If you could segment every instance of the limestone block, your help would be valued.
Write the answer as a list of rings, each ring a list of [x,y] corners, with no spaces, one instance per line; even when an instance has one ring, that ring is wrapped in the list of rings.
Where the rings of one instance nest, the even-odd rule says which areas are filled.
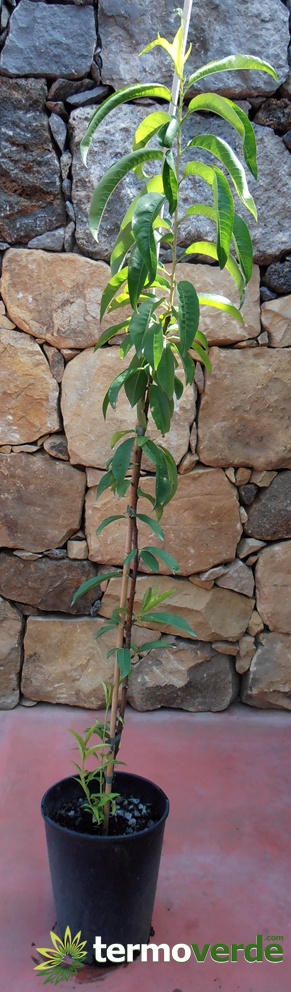
[[[218,586],[225,588],[228,588],[247,596],[253,596],[254,590],[254,578],[252,570],[241,559],[236,559],[235,561],[224,567],[223,575],[218,577],[216,581]]]
[[[0,455],[0,487],[2,500],[0,528],[0,547],[17,548],[39,552],[47,549],[61,547],[70,535],[80,527],[85,487],[85,474],[67,463],[51,458],[44,451],[33,455],[25,454]]]
[[[247,631],[250,635],[255,636],[259,633],[264,629],[264,625],[262,620],[257,610],[254,610],[249,622],[248,626]]]
[[[161,524],[165,535],[165,549],[176,558],[180,566],[181,574],[186,575],[206,569],[219,562],[224,562],[235,557],[236,548],[241,532],[238,502],[234,491],[222,471],[198,469],[184,476],[179,476],[178,489],[173,499],[165,508]],[[96,489],[90,488],[86,498],[86,530],[89,547],[89,556],[91,560],[110,565],[123,563],[127,523],[127,516],[103,529],[100,535],[96,536],[96,530],[104,518],[116,514],[126,514],[128,498],[117,498],[108,489],[96,500]],[[139,520],[139,546],[159,546],[161,542],[145,523]],[[142,484],[143,490],[153,495],[155,487],[155,477],[143,477]],[[140,499],[139,512],[149,515],[149,502],[145,499]],[[161,573],[168,574],[168,570],[161,562],[160,567]]]
[[[88,558],[88,546],[86,540],[78,540],[70,539],[67,543],[67,551],[69,559],[76,560],[84,560]]]
[[[256,567],[257,604],[260,615],[265,624],[273,631],[279,631],[283,633],[291,633],[291,613],[290,609],[291,589],[291,541],[285,541],[266,548],[260,553]]]
[[[263,347],[256,349],[246,349],[242,351],[219,349],[211,349],[212,375],[206,377],[206,387],[202,396],[198,422],[198,442],[197,449],[200,460],[207,465],[251,466],[257,470],[285,468],[291,467],[290,377],[291,373],[291,349],[270,349]]]
[[[277,474],[268,488],[262,488],[259,492],[257,497],[252,505],[249,509],[248,520],[245,529],[246,534],[265,541],[269,540],[273,541],[291,537],[291,471],[285,471]]]
[[[68,461],[69,459],[66,436],[63,434],[58,434],[56,435],[52,435],[44,440],[43,446],[45,451],[53,457],[61,460]]]
[[[0,131],[1,153],[0,184],[0,240],[12,244],[26,244],[32,238],[60,228],[65,222],[65,203],[61,192],[59,162],[53,147],[45,112],[46,86],[44,80],[26,79],[7,79],[0,75]],[[44,12],[48,5],[39,4]],[[30,12],[35,5],[28,2]],[[27,53],[24,48],[23,53],[27,59]]]
[[[109,267],[103,262],[95,262],[75,254],[54,253],[38,250],[22,250],[12,249],[5,254],[3,262],[2,293],[9,313],[21,329],[36,337],[40,336],[57,348],[87,348],[98,340],[101,332],[100,321],[100,304],[102,293],[110,277]],[[102,329],[112,324],[112,317],[103,319]]]
[[[1,70],[13,76],[35,75],[49,77],[60,76],[72,78],[83,77],[89,72],[96,42],[96,34],[94,12],[91,6],[84,7],[46,4],[35,2],[31,5],[31,0],[21,0],[20,4],[12,13],[10,24],[10,31],[1,56]]]
[[[178,708],[194,712],[210,711],[215,712],[226,709],[238,694],[238,681],[231,658],[219,654],[209,645],[198,641],[194,644],[180,638],[175,638],[173,646],[159,650],[153,649],[133,667],[129,680],[128,700],[135,709],[142,711],[156,709],[163,707]]]
[[[101,625],[100,619],[74,618],[61,618],[53,615],[47,618],[28,617],[24,646],[24,661],[21,687],[23,696],[32,700],[79,706],[91,709],[102,709],[104,705],[104,694],[101,681],[108,682],[113,676],[114,658],[107,659],[106,655],[108,650],[114,647],[114,631],[106,634],[96,640],[96,634]],[[146,633],[147,641],[151,636],[150,632]]]
[[[51,373],[45,358],[38,344],[21,332],[7,331],[0,331],[0,440],[2,445],[8,443],[15,444],[32,441],[46,432],[58,430],[60,426],[60,419],[58,411],[58,404],[59,392],[57,384]]]
[[[236,658],[236,664],[235,662],[236,671],[240,674],[244,674],[249,668],[256,649],[254,637],[249,635],[247,632],[241,639],[239,643],[239,649]]]
[[[60,560],[55,560],[44,557],[33,558],[25,558],[6,552],[0,552],[0,594],[7,598],[36,608],[45,611],[58,611],[78,615],[90,614],[91,607],[100,596],[100,586],[96,584],[92,591],[79,598],[73,607],[72,602],[74,594],[82,583],[96,577],[99,570],[90,562],[72,561],[67,557]]]
[[[15,707],[19,700],[19,674],[21,662],[23,619],[21,612],[0,596],[0,709],[10,709]]]
[[[135,423],[134,414],[122,389],[119,394],[116,410],[108,409],[105,422],[102,413],[103,398],[113,378],[121,372],[123,367],[119,357],[119,348],[113,346],[109,348],[103,348],[95,353],[90,348],[80,354],[66,366],[62,384],[62,410],[70,457],[72,464],[81,464],[105,469],[110,453],[110,443],[113,432],[121,428],[125,430],[133,427]],[[195,395],[192,387],[187,386],[180,400],[176,402],[170,431],[165,437],[165,444],[178,464],[187,451],[189,443],[189,428],[195,416]],[[149,429],[149,437],[156,438],[156,426],[150,418]],[[148,468],[146,461],[143,467]]]
[[[158,582],[159,592],[173,591],[168,604],[163,604],[164,610],[171,611],[184,618],[190,625],[199,639],[205,641],[223,640],[236,641],[244,634],[253,610],[254,601],[235,592],[213,587],[210,591],[195,586],[187,580],[161,576]],[[120,579],[113,579],[109,583],[101,603],[100,614],[105,617],[110,617],[113,609],[119,605]],[[144,594],[149,585],[149,579],[145,577],[138,577],[136,603],[137,607],[141,602]],[[178,633],[172,625],[158,625],[158,628],[166,633]],[[156,624],[148,623],[148,627],[155,629]]]
[[[269,341],[271,346],[276,348],[283,347],[287,347],[291,345],[291,295],[280,297],[263,304],[261,310],[261,315],[262,325],[269,334]]]
[[[260,708],[270,708],[291,710],[291,639],[289,634],[279,633],[265,633],[259,635],[259,646],[251,663],[250,670],[242,677],[241,697],[243,703]]]

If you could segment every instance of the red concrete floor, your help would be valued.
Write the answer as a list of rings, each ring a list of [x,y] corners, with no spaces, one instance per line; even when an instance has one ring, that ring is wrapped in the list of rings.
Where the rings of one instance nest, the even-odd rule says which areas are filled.
[[[249,964],[238,951],[238,961],[217,964],[209,958],[199,965],[193,957],[187,962],[135,962],[100,975],[93,970],[58,986],[62,989],[93,992],[94,985],[107,992],[247,992],[290,992],[291,942],[290,826],[291,822],[290,751],[290,714],[235,706],[222,714],[194,714],[164,711],[142,715],[129,709],[122,756],[129,770],[153,779],[168,793],[172,807],[167,824],[153,921],[156,944],[208,944],[254,943],[257,934],[262,934],[264,947],[268,936],[283,935],[283,961],[276,964],[266,961]],[[43,823],[38,810],[42,794],[52,782],[72,772],[69,727],[82,731],[88,724],[88,711],[42,704],[30,709],[21,707],[0,714],[2,835],[1,846],[2,919],[1,926],[1,991],[6,992],[32,992],[43,987],[44,980],[34,972],[35,946],[50,946],[49,932],[55,921],[47,861]]]

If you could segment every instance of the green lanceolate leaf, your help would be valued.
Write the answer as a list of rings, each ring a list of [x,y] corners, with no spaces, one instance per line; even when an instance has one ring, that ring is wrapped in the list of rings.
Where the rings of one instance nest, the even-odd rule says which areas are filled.
[[[211,134],[202,134],[192,139],[189,143],[188,147],[199,147],[205,149],[221,161],[229,173],[237,193],[242,202],[257,220],[257,213],[254,201],[248,188],[245,172],[243,166],[235,153],[229,144],[223,139]]]
[[[191,357],[188,354],[182,355],[180,345],[177,345],[177,349],[180,355],[182,362],[184,370],[185,378],[186,385],[192,385],[194,380],[195,372],[195,364]]]
[[[137,439],[137,444],[143,448],[143,452],[150,461],[157,466],[161,466],[164,465],[164,454],[161,448],[149,439],[148,438],[141,437]]]
[[[195,242],[185,250],[185,255],[197,254],[201,254],[212,258],[218,261],[217,248],[210,242]],[[239,290],[242,301],[244,296],[245,286],[245,281],[239,267],[233,258],[230,255],[227,261],[225,267],[230,273],[234,279]]]
[[[115,621],[110,621],[109,623],[105,624],[99,629],[95,635],[95,639],[97,639],[104,634],[109,631],[117,628],[118,624],[118,621],[114,622]]]
[[[163,165],[162,176],[165,194],[168,202],[169,212],[172,217],[177,207],[178,197],[178,184],[174,162],[173,155],[171,151],[166,154]]]
[[[235,129],[242,139],[245,161],[253,175],[257,178],[256,143],[254,132],[250,121],[246,114],[232,101],[215,93],[204,93],[197,96],[191,101],[188,108],[188,112],[203,111],[214,113],[224,119]]]
[[[127,253],[133,242],[133,237],[131,223],[132,217],[137,203],[140,198],[146,192],[155,192],[163,194],[163,189],[162,176],[159,174],[150,178],[130,204],[122,221],[119,233],[116,240],[112,253],[110,261],[112,275],[119,271],[122,266]]]
[[[170,626],[175,628],[192,637],[196,637],[196,636],[189,624],[181,617],[172,613],[156,612],[154,613],[147,613],[147,622]]]
[[[164,124],[160,129],[158,135],[158,140],[162,147],[169,149],[171,149],[179,130],[179,124],[178,120],[176,116],[172,116],[169,122]]]
[[[121,678],[124,679],[128,676],[131,670],[131,659],[130,650],[126,648],[117,648],[117,664],[120,670]]]
[[[98,527],[96,531],[96,535],[99,536],[103,529],[112,523],[119,519],[126,519],[125,514],[119,514],[117,515],[113,515],[108,517],[104,519]]]
[[[100,319],[102,319],[111,301],[118,293],[122,285],[126,282],[128,273],[128,267],[123,268],[123,269],[110,279],[102,294],[101,302],[100,307]]]
[[[159,566],[158,562],[156,558],[152,553],[151,549],[143,548],[140,552],[140,559],[146,566],[149,570],[155,574],[159,574]]]
[[[193,348],[199,357],[200,362],[204,365],[210,374],[212,370],[212,366],[208,355],[204,348],[198,343],[196,337],[193,343]]]
[[[244,321],[241,312],[226,298],[222,296],[211,294],[206,293],[204,294],[198,294],[199,301],[200,305],[206,306],[210,306],[215,308],[226,312],[241,324],[243,325]]]
[[[156,242],[153,230],[153,223],[155,219],[159,214],[165,199],[165,196],[153,193],[147,193],[138,200],[132,219],[132,228],[134,239],[147,270],[150,283],[155,279],[157,268],[157,251]]]
[[[140,513],[136,513],[136,518],[140,520],[149,526],[154,533],[164,542],[164,533],[158,522],[153,518],[152,518],[147,515]]]
[[[146,328],[142,342],[142,346],[146,360],[154,371],[156,370],[159,364],[163,350],[163,343],[164,341],[162,328],[160,324],[154,321]]]
[[[112,479],[112,475],[111,471],[107,471],[102,477],[99,482],[97,487],[97,491],[96,495],[98,499],[106,489],[111,488]]]
[[[218,72],[237,70],[256,70],[263,71],[269,74],[276,80],[278,79],[277,75],[272,66],[267,62],[260,59],[255,56],[251,56],[241,54],[237,55],[231,55],[219,60],[213,61],[201,67],[189,77],[185,93],[193,86],[208,75],[212,75]]]
[[[159,593],[158,589],[158,585],[147,589],[143,597],[141,609],[139,616],[139,618],[145,615],[148,611],[153,609],[157,605],[166,600],[175,594],[176,590],[174,589],[168,590],[163,593]]]
[[[106,573],[101,573],[97,576],[81,584],[75,593],[72,600],[72,605],[74,605],[79,598],[84,595],[102,582],[115,578],[123,574],[119,569],[114,572]]]
[[[110,261],[111,272],[113,277],[122,267],[126,256],[133,243],[133,236],[131,226],[130,220],[124,228],[121,228],[117,237],[111,254]]]
[[[179,222],[181,224],[186,217],[198,215],[201,216],[205,216],[214,221],[216,221],[216,214],[214,208],[206,204],[199,204],[201,203],[190,206],[187,210],[184,215]]]
[[[162,549],[156,547],[150,546],[152,547],[147,547],[142,549],[142,551],[148,551],[155,555],[159,559],[163,562],[164,565],[168,568],[171,573],[175,574],[180,571],[180,567],[178,563],[174,557],[167,552]]]
[[[155,372],[155,379],[160,387],[166,394],[171,401],[174,391],[174,383],[175,365],[173,353],[170,345],[167,341],[164,345],[160,361]]]
[[[155,149],[142,149],[130,153],[115,162],[98,183],[92,198],[89,214],[89,227],[94,238],[98,241],[98,234],[101,220],[106,206],[110,197],[122,179],[138,165],[150,161],[159,160],[163,158],[163,152]]]
[[[139,124],[136,130],[132,147],[133,151],[146,146],[148,143],[161,128],[164,124],[167,128],[171,121],[171,116],[166,112],[161,110],[150,114]]]
[[[129,326],[129,336],[135,348],[138,359],[142,356],[145,335],[146,335],[149,325],[150,318],[154,311],[159,305],[160,301],[155,298],[144,301],[138,308],[137,312],[132,315]]]
[[[119,431],[114,432],[114,433],[111,438],[110,447],[113,449],[120,439],[126,435],[132,434],[135,433],[133,427],[132,429]]]
[[[139,249],[135,243],[131,249],[128,266],[128,288],[130,301],[132,309],[136,310],[140,296],[145,285],[148,275],[148,271]]]
[[[104,419],[106,419],[106,415],[109,404],[115,409],[118,396],[120,390],[126,379],[131,375],[130,366],[117,376],[112,382],[104,398],[102,408]]]
[[[258,175],[256,140],[252,124],[248,117],[244,112],[237,104],[230,100],[225,100],[231,107],[233,109],[243,125],[245,132],[245,136],[243,142],[243,151],[245,162],[255,179],[257,179]]]
[[[134,548],[128,553],[124,559],[123,564],[126,567],[131,564],[131,562],[136,558],[138,551],[137,553],[137,548]]]
[[[180,399],[183,393],[184,389],[183,384],[180,379],[176,375],[174,378],[174,388],[175,394],[178,400]]]
[[[148,376],[146,372],[143,368],[139,368],[128,378],[124,384],[124,387],[128,401],[132,407],[136,406],[139,400],[141,400],[144,396],[146,391],[148,380]]]
[[[165,392],[159,388],[159,386],[152,384],[150,388],[150,408],[152,416],[158,430],[161,432],[162,436],[169,432],[174,408],[173,399],[169,399]]]
[[[238,260],[244,275],[246,282],[249,282],[252,274],[252,269],[253,253],[251,236],[247,224],[235,213],[233,227],[233,239]]]
[[[124,320],[118,324],[113,325],[105,330],[101,335],[98,341],[94,347],[94,352],[100,348],[110,340],[122,330],[126,328],[130,319],[128,317],[127,320]]]
[[[160,98],[170,102],[171,98],[171,94],[167,87],[159,84],[154,84],[150,85],[137,83],[126,87],[115,93],[110,95],[94,113],[90,121],[85,135],[80,146],[82,160],[86,166],[87,155],[93,136],[97,128],[107,115],[119,105],[135,99],[139,99],[145,97]]]
[[[134,445],[134,438],[131,437],[122,442],[117,449],[113,457],[112,462],[111,470],[114,477],[118,483],[124,480],[130,464],[133,445]]]
[[[161,463],[157,465],[156,470],[155,508],[158,519],[160,519],[164,508],[171,500],[175,494],[178,483],[178,476],[176,463],[168,451],[164,448],[160,448],[160,452],[162,453],[163,459]]]
[[[219,263],[221,270],[225,267],[229,254],[233,228],[234,210],[234,204],[232,195],[228,183],[223,174],[220,170],[215,170],[216,173],[212,189],[216,214],[217,232],[217,252]]]
[[[174,646],[169,643],[169,641],[165,641],[161,639],[161,640],[145,642],[144,644],[138,646],[137,654],[143,654],[148,652],[151,650],[167,648],[171,647],[171,651]]]
[[[193,285],[185,280],[181,280],[177,285],[177,293],[179,301],[178,321],[181,352],[184,358],[190,348],[196,331],[199,325],[199,303],[197,294]]]

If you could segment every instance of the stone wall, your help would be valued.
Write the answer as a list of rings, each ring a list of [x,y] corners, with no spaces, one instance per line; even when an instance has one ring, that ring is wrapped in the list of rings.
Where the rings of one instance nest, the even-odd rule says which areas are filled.
[[[148,113],[148,105],[128,105],[118,112],[115,129],[106,121],[94,141],[87,171],[81,163],[79,144],[93,109],[115,88],[140,78],[158,77],[165,68],[165,80],[170,83],[168,65],[158,49],[139,62],[137,53],[156,33],[156,3],[79,0],[59,3],[34,0],[2,0],[0,93],[1,185],[0,420],[0,632],[1,704],[4,708],[40,700],[99,708],[103,702],[99,679],[108,677],[111,664],[104,659],[111,637],[96,641],[94,635],[118,598],[118,578],[104,590],[101,573],[109,565],[119,565],[123,556],[123,524],[95,536],[101,517],[116,512],[116,500],[107,493],[96,503],[96,485],[106,465],[112,429],[131,422],[123,399],[104,424],[100,408],[104,390],[118,366],[118,344],[92,352],[100,333],[99,310],[101,294],[108,277],[109,250],[133,184],[128,178],[106,215],[98,245],[91,237],[87,220],[90,197],[96,182],[111,159],[120,156],[138,121]],[[191,31],[191,67],[238,50],[265,56],[278,70],[278,88],[269,76],[245,73],[223,77],[224,93],[242,102],[255,126],[260,170],[258,185],[249,180],[258,205],[259,224],[251,223],[255,252],[254,273],[245,299],[243,328],[225,315],[203,315],[203,326],[211,346],[212,377],[197,364],[195,389],[187,387],[176,410],[168,442],[179,468],[179,490],[164,515],[167,546],[180,561],[181,578],[161,576],[161,588],[174,588],[173,607],[192,624],[198,636],[195,644],[166,628],[169,646],[162,654],[154,648],[142,659],[137,657],[130,680],[129,702],[139,710],[165,705],[193,710],[221,710],[240,694],[244,704],[291,709],[291,616],[289,606],[291,578],[291,237],[290,220],[291,80],[287,57],[291,0],[245,0],[243,5],[227,0],[195,0]],[[230,277],[213,266],[179,262],[181,275],[193,279],[197,288],[233,295]],[[170,36],[175,29],[172,0],[160,2],[160,33]],[[81,582],[100,573],[100,585],[72,608],[72,595]],[[194,239],[193,220],[181,226],[180,250]],[[195,220],[195,238],[212,236],[206,220]],[[150,493],[154,482],[146,464],[143,488]],[[219,119],[214,125],[219,135],[228,138],[227,126]],[[142,596],[146,577],[139,575],[138,597]],[[205,117],[196,118],[197,131],[205,129]],[[184,203],[189,202],[190,186],[185,183]],[[135,631],[137,647],[145,632]],[[150,629],[146,640],[157,637]]]

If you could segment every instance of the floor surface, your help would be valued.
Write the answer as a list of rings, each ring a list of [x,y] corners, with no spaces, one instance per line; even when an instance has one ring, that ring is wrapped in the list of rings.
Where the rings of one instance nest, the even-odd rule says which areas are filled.
[[[60,983],[59,989],[93,991],[94,985],[107,992],[271,992],[289,992],[291,969],[291,867],[290,834],[291,827],[290,714],[235,706],[221,714],[192,714],[169,710],[142,715],[128,709],[122,756],[129,770],[155,780],[170,797],[171,809],[166,831],[153,922],[156,944],[197,944],[200,951],[206,943],[211,947],[204,962],[197,963],[193,955],[186,961],[135,962],[102,974],[84,968],[77,979]],[[88,711],[41,704],[31,708],[20,707],[0,714],[0,756],[2,824],[0,846],[2,902],[0,978],[2,992],[33,992],[42,988],[45,980],[33,970],[38,958],[36,947],[50,947],[50,932],[55,922],[43,827],[39,811],[41,795],[55,781],[72,772],[70,726],[81,732],[91,723]],[[240,950],[237,962],[216,963],[209,957],[212,944],[254,944],[257,934],[262,934],[264,948],[270,944],[267,937],[282,936],[283,960],[276,963],[267,961],[248,963]]]

